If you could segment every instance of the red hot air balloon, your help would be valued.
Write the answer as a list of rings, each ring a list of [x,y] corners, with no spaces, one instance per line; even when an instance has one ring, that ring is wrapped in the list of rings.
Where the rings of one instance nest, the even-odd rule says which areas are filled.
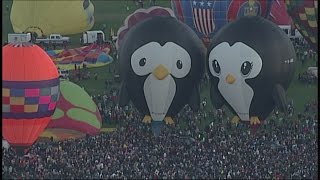
[[[39,46],[28,43],[8,44],[2,48],[3,53],[2,62],[2,73],[3,77],[2,82],[2,131],[3,138],[21,154],[24,150],[33,144],[48,124],[55,109],[59,94],[59,75],[56,67],[49,56]]]
[[[270,20],[276,24],[279,25],[289,25],[294,26],[294,25],[291,18],[287,12],[287,8],[285,2],[285,0],[275,0],[272,5],[271,11],[270,14]]]

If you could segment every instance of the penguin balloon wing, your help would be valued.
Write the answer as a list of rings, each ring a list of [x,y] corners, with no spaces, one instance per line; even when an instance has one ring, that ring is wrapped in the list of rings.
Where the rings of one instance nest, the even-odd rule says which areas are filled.
[[[212,84],[211,85],[210,92],[210,96],[212,103],[216,109],[220,109],[224,104],[225,101],[219,91],[217,87],[218,86],[216,86]]]
[[[287,103],[286,94],[284,89],[280,84],[276,84],[273,89],[272,96],[277,108],[281,111],[285,113],[287,112]]]
[[[197,85],[196,87],[195,85],[192,91],[192,93],[189,100],[189,103],[188,103],[192,110],[194,111],[198,111],[200,107],[200,97],[198,89]]]
[[[124,80],[121,84],[119,95],[119,106],[122,107],[128,104],[130,100],[126,86],[126,84]]]

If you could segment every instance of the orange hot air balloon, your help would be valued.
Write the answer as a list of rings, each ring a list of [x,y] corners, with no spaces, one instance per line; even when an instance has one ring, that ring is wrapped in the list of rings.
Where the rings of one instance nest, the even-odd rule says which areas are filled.
[[[24,152],[23,151],[33,144],[49,123],[51,116],[54,112],[59,96],[59,75],[56,67],[47,53],[38,46],[30,43],[22,43],[18,44],[8,44],[2,48],[3,53],[2,60],[2,73],[3,77],[2,82],[2,134],[4,139],[17,150],[20,155]]]

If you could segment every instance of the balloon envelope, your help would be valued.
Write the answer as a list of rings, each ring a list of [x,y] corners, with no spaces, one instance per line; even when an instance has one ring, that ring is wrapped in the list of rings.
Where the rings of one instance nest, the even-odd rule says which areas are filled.
[[[177,18],[192,28],[203,41],[207,47],[213,35],[222,27],[229,22],[233,21],[239,17],[246,16],[261,16],[267,18],[270,12],[273,0],[208,0],[204,1],[202,0],[171,0],[171,4]]]
[[[176,18],[168,16],[166,17],[154,16],[143,21],[135,25],[129,30],[120,47],[119,55],[120,75],[122,78],[122,86],[120,92],[120,105],[123,105],[131,99],[133,103],[142,114],[146,116],[151,116],[153,123],[159,122],[158,125],[166,118],[173,117],[187,104],[196,110],[200,104],[199,99],[198,85],[203,74],[205,54],[205,48],[201,41],[191,28],[177,20]],[[156,135],[161,128],[153,128]]]
[[[313,49],[317,50],[318,48],[318,0],[286,0],[287,10],[293,21],[295,26],[306,40],[307,40]]]
[[[285,91],[289,86],[294,75],[296,56],[294,48],[290,39],[277,25],[266,19],[256,16],[250,17],[243,17],[223,27],[214,37],[211,45],[208,50],[207,64],[212,84],[211,91],[211,99],[216,108],[221,108],[223,104],[228,104],[237,116],[244,121],[249,121],[253,117],[257,117],[261,120],[265,119],[270,113],[274,109],[275,105],[284,110],[287,108]]]
[[[116,48],[119,49],[122,41],[126,34],[129,30],[131,28],[139,22],[140,22],[148,18],[155,16],[170,16],[174,17],[174,14],[172,10],[168,8],[165,8],[157,6],[154,6],[147,9],[139,9],[137,10],[133,13],[126,17],[125,21],[123,26],[118,29],[117,36],[118,38],[116,42]]]
[[[287,6],[286,8],[285,0],[275,0],[272,5],[271,14],[270,12],[271,21],[278,25],[293,25],[292,22],[292,20],[287,11]]]
[[[81,65],[86,62],[88,68],[104,66],[109,64],[113,62],[113,58],[109,55],[110,51],[110,45],[106,44],[100,46],[96,44],[93,44],[89,46],[85,46],[77,48],[62,50],[51,50],[47,51],[47,53],[52,59],[57,66],[62,69],[69,70],[73,70],[74,68],[74,64]]]
[[[56,67],[53,63],[50,58],[41,48],[36,45],[26,43],[22,44],[9,44],[3,47],[2,70],[3,74],[2,87],[3,94],[2,115],[2,123],[3,137],[13,146],[21,146],[26,147],[31,145],[35,142],[39,135],[49,123],[50,117],[54,112],[59,95],[59,75]]]
[[[53,137],[61,140],[72,137],[81,137],[86,134],[90,135],[94,135],[100,132],[102,122],[100,113],[96,105],[86,91],[79,86],[69,81],[62,80],[60,84],[60,97],[55,111],[50,122],[47,127],[45,131],[41,136],[44,137]]]
[[[14,32],[16,33],[29,32],[36,32],[39,36],[44,35],[48,36],[53,33],[57,33],[63,35],[75,34],[83,32],[89,30],[93,27],[94,23],[94,7],[90,0],[65,1],[55,0],[22,0],[13,0],[13,2],[10,17]]]

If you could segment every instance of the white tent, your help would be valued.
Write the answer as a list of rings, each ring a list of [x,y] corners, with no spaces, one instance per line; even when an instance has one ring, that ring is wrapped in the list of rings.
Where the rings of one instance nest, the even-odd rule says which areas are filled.
[[[317,78],[318,78],[318,67],[308,67],[307,71],[310,75],[311,74]]]

